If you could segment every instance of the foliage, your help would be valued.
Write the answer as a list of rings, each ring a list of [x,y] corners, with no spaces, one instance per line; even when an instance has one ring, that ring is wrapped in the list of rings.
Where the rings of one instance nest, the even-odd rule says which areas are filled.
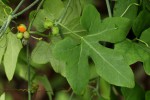
[[[135,77],[137,77],[131,68],[131,65],[141,61],[145,74],[150,76],[150,38],[149,40],[150,32],[150,6],[149,8],[150,1],[146,0],[119,0],[114,2],[115,5],[112,12],[108,12],[114,16],[104,17],[96,8],[91,0],[41,0],[41,2],[35,1],[38,5],[37,9],[30,12],[29,19],[29,25],[27,29],[29,39],[25,37],[23,32],[24,38],[17,38],[18,36],[8,26],[13,18],[15,18],[21,14],[14,11],[0,0],[0,12],[4,15],[0,17],[0,27],[1,25],[0,34],[1,37],[0,42],[0,62],[3,66],[7,77],[9,81],[13,80],[13,76],[16,75],[25,80],[28,81],[28,90],[29,96],[31,91],[37,92],[39,87],[31,87],[31,83],[42,84],[47,92],[49,100],[52,100],[54,94],[53,91],[53,87],[47,76],[38,74],[35,71],[44,69],[45,64],[49,66],[57,73],[61,74],[67,81],[72,90],[72,94],[61,92],[57,94],[56,99],[64,98],[68,99],[69,98],[68,94],[71,95],[71,99],[92,100],[90,99],[99,100],[99,99],[106,100],[116,100],[117,94],[118,94],[127,100],[149,100],[150,95],[149,91],[144,90],[138,82]],[[32,39],[38,39],[37,43],[31,52],[29,52],[29,47],[32,43]],[[24,74],[28,70],[28,80]],[[134,34],[134,39],[127,37]],[[4,98],[5,94],[3,94],[0,98]],[[109,5],[107,5],[109,10]]]

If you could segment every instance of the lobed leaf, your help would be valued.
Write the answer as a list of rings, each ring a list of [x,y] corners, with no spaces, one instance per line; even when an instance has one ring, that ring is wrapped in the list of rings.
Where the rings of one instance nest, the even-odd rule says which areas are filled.
[[[99,41],[106,41],[114,43],[119,42],[125,39],[127,34],[127,33],[131,27],[130,21],[127,19],[118,17],[105,19],[102,23],[100,20],[98,11],[91,5],[87,5],[84,10],[81,19],[81,23],[85,29],[87,29],[88,34],[83,36],[82,36],[71,30],[67,27],[65,25],[65,30],[66,28],[70,33],[71,31],[71,37],[68,37],[61,41],[57,43],[53,50],[53,53],[56,58],[66,63],[66,77],[69,83],[75,92],[76,93],[81,94],[82,92],[85,88],[88,83],[90,70],[89,69],[90,66],[88,61],[90,57],[92,59],[96,68],[97,73],[105,80],[111,84],[118,85],[116,86],[130,87],[130,88],[134,86],[134,78],[133,73],[131,69],[122,55],[122,54],[111,49],[105,47],[99,44]],[[92,15],[93,11],[95,13]],[[72,35],[74,36],[72,39]]]
[[[124,56],[128,62],[128,64],[132,64],[138,61],[144,62],[143,63],[143,64],[145,71],[149,76],[150,74],[150,69],[149,65],[150,67],[150,61],[149,63],[150,57],[150,49],[148,48],[144,45],[144,46],[140,44],[136,43],[133,42],[127,39],[127,40],[124,41],[115,45],[115,50],[121,52]]]

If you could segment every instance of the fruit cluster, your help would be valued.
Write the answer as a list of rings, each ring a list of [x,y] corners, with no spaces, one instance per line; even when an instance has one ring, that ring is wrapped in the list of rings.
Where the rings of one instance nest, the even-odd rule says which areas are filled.
[[[29,39],[30,35],[28,31],[27,30],[26,26],[24,24],[20,24],[17,28],[18,29],[17,38],[20,39],[24,38],[25,39]]]
[[[59,28],[58,27],[54,25],[53,21],[51,21],[51,20],[46,18],[44,24],[44,28],[47,29],[51,29],[51,31],[53,35],[57,35],[59,32]]]

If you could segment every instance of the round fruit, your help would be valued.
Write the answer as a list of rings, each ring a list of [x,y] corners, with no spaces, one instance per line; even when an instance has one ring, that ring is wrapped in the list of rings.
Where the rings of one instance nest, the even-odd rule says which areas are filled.
[[[20,24],[17,28],[19,32],[25,32],[27,28],[26,27],[24,24]]]
[[[23,33],[19,33],[21,32],[17,33],[17,37],[18,39],[22,39],[23,37]]]
[[[27,39],[30,37],[30,36],[29,32],[25,31],[23,35],[24,38]]]
[[[57,35],[59,32],[59,28],[55,26],[53,27],[52,28],[52,33],[53,35]]]
[[[47,19],[46,19],[44,23],[44,28],[49,29],[52,27],[53,27],[53,22],[51,20]]]

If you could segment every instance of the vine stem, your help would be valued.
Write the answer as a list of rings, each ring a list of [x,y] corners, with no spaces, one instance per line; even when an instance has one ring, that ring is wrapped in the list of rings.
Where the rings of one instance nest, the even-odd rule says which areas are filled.
[[[14,15],[13,14],[13,18],[15,18],[19,16],[34,6],[39,0],[37,0],[35,1],[26,8],[23,10]]]
[[[28,100],[31,100],[31,86],[30,73],[30,65],[29,60],[30,62],[29,57],[29,43],[27,41],[27,60],[28,72]]]
[[[12,13],[13,16],[18,10],[25,0],[21,0],[21,1]]]
[[[110,5],[109,0],[106,0],[106,2],[108,13],[109,17],[113,17],[112,16]]]
[[[30,67],[30,63],[29,50],[29,40],[27,43],[27,55],[28,69],[28,100],[31,100],[31,80],[30,69],[31,71]],[[28,31],[30,32],[33,22],[35,18],[35,16],[36,16],[44,1],[45,0],[42,0],[38,6],[36,10],[38,12],[35,13],[33,18],[29,24]],[[29,7],[28,5],[27,9],[24,9],[23,12],[29,9],[31,7],[36,4],[39,0],[36,0],[36,2],[33,2]],[[21,11],[19,14],[16,14],[17,16],[22,13]]]

